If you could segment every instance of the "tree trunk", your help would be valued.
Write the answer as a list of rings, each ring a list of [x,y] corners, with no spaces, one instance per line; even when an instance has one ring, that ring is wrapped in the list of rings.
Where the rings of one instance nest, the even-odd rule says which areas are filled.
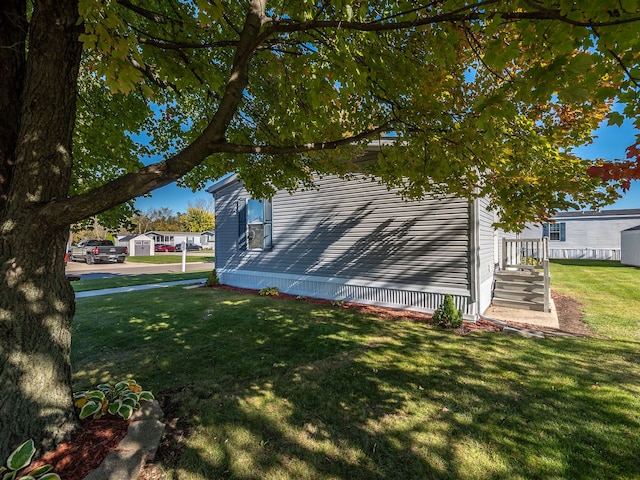
[[[74,311],[74,293],[64,273],[63,257],[69,232],[60,230],[51,235],[41,235],[41,225],[27,214],[15,218],[16,228],[2,235],[0,242],[0,342],[0,390],[2,397],[0,409],[0,459],[4,460],[11,451],[30,437],[45,449],[49,449],[72,432],[77,424],[72,398],[70,355],[71,339],[71,322]]]
[[[0,463],[17,445],[32,437],[42,447],[49,449],[75,429],[77,421],[72,398],[70,357],[71,339],[71,322],[75,308],[73,291],[64,273],[63,259],[69,228],[41,214],[43,205],[55,199],[67,198],[72,166],[71,149],[76,107],[76,85],[81,52],[78,36],[81,28],[77,24],[77,0],[41,0],[33,2],[27,54],[25,42],[0,47],[14,49],[17,67],[0,71],[0,85],[21,80],[20,97],[10,99],[20,107],[0,105],[0,118],[8,114],[17,126],[0,138],[0,168],[0,175],[10,173],[8,187],[0,197],[0,396]],[[8,0],[2,8],[0,41],[17,37],[9,32],[12,28],[24,28],[24,21],[7,22],[9,8],[19,11],[19,0]],[[22,71],[20,58],[27,60]]]

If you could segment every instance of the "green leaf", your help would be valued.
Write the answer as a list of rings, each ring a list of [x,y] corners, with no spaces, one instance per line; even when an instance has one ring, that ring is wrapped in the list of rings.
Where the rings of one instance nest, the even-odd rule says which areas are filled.
[[[155,398],[151,391],[144,391],[139,394],[139,398],[140,400],[153,401]]]
[[[2,477],[2,480],[13,480],[15,477],[17,472],[13,471],[11,471],[7,473]]]
[[[61,480],[60,476],[58,474],[51,472],[53,473],[48,473],[43,476],[38,479],[40,480]]]
[[[119,409],[121,406],[121,402],[118,400],[114,401],[116,402],[111,403],[108,407],[108,413],[115,415],[117,414]]]
[[[114,388],[116,392],[121,391],[129,387],[129,386],[128,382],[124,381],[121,381],[116,384]]]
[[[94,390],[89,392],[88,391],[87,398],[92,400],[94,399],[99,400],[101,400],[105,398],[105,393],[99,390]]]
[[[120,408],[118,412],[119,415],[121,416],[126,420],[128,420],[131,416],[133,414],[133,410],[130,406],[126,405],[123,404]]]
[[[99,412],[101,409],[101,403],[97,403],[93,401],[90,401],[82,407],[82,408],[79,415],[80,419],[83,419],[88,417]]]
[[[625,117],[619,113],[614,111],[611,111],[607,116],[608,121],[608,125],[613,125],[622,126],[623,123],[625,119]]]
[[[48,473],[43,476],[38,479],[40,480],[61,480],[61,478],[58,474],[51,472],[53,473]]]
[[[26,475],[19,477],[19,479],[17,480],[36,480],[36,478],[34,476],[30,475]]]
[[[18,447],[12,452],[8,458],[6,463],[10,470],[19,470],[25,467],[30,463],[32,458],[35,453],[35,448],[33,440],[29,439]]]
[[[53,466],[51,465],[43,465],[43,466],[36,469],[30,472],[30,476],[31,475],[35,477],[39,477],[53,470]]]

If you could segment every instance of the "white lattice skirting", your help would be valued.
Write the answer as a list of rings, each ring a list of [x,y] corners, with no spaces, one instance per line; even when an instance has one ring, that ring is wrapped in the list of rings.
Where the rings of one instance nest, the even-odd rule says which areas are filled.
[[[242,288],[261,289],[267,287],[275,287],[281,292],[296,295],[333,300],[350,301],[365,304],[420,312],[431,313],[437,309],[442,303],[446,294],[451,295],[456,305],[462,312],[465,319],[470,320],[476,320],[477,316],[475,303],[470,303],[470,291],[462,289],[444,289],[407,285],[403,285],[338,278],[307,275],[301,276],[252,271],[218,269],[217,273],[221,283]]]

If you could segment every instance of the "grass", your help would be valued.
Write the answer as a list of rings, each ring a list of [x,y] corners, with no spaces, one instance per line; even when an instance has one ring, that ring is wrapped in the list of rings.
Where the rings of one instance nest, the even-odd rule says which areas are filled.
[[[203,271],[180,273],[164,273],[152,274],[130,275],[116,276],[104,278],[75,281],[71,283],[75,292],[82,292],[86,291],[139,285],[194,279],[207,278],[212,270],[203,270]]]
[[[621,338],[608,332],[605,319],[597,323],[589,302],[584,307],[603,333],[616,338],[555,338],[536,340],[500,334],[478,333],[464,335],[412,322],[383,320],[342,308],[206,289],[185,290],[176,286],[158,291],[136,292],[109,297],[78,299],[74,325],[73,360],[76,389],[131,376],[170,402],[169,410],[181,432],[161,454],[163,467],[173,479],[522,479],[639,478],[637,459],[640,454],[640,356],[636,330]],[[553,282],[559,286],[568,266],[555,264]],[[561,284],[567,294],[577,287]]]
[[[131,256],[127,258],[127,262],[132,262],[154,264],[182,263],[182,254],[163,254],[161,255],[145,256]],[[190,263],[201,262],[214,262],[214,258],[213,254],[204,255],[200,254],[187,253],[185,260]]]
[[[640,312],[640,269],[622,266],[618,261],[556,260],[551,263],[552,286],[556,292],[566,294],[578,299],[585,305],[585,322],[589,324],[592,329],[601,334],[618,339],[631,339],[635,341],[640,341],[640,325],[638,312]]]

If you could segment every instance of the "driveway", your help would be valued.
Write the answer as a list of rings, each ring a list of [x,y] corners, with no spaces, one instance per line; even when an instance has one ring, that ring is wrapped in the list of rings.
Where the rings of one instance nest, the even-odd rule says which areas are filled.
[[[182,272],[182,263],[160,264],[152,264],[129,262],[128,260],[124,263],[99,263],[90,265],[80,262],[68,262],[66,270],[66,273],[70,275],[80,275],[83,280],[92,279],[131,275],[148,274]],[[213,262],[195,262],[186,264],[186,272],[212,270],[214,265]]]

